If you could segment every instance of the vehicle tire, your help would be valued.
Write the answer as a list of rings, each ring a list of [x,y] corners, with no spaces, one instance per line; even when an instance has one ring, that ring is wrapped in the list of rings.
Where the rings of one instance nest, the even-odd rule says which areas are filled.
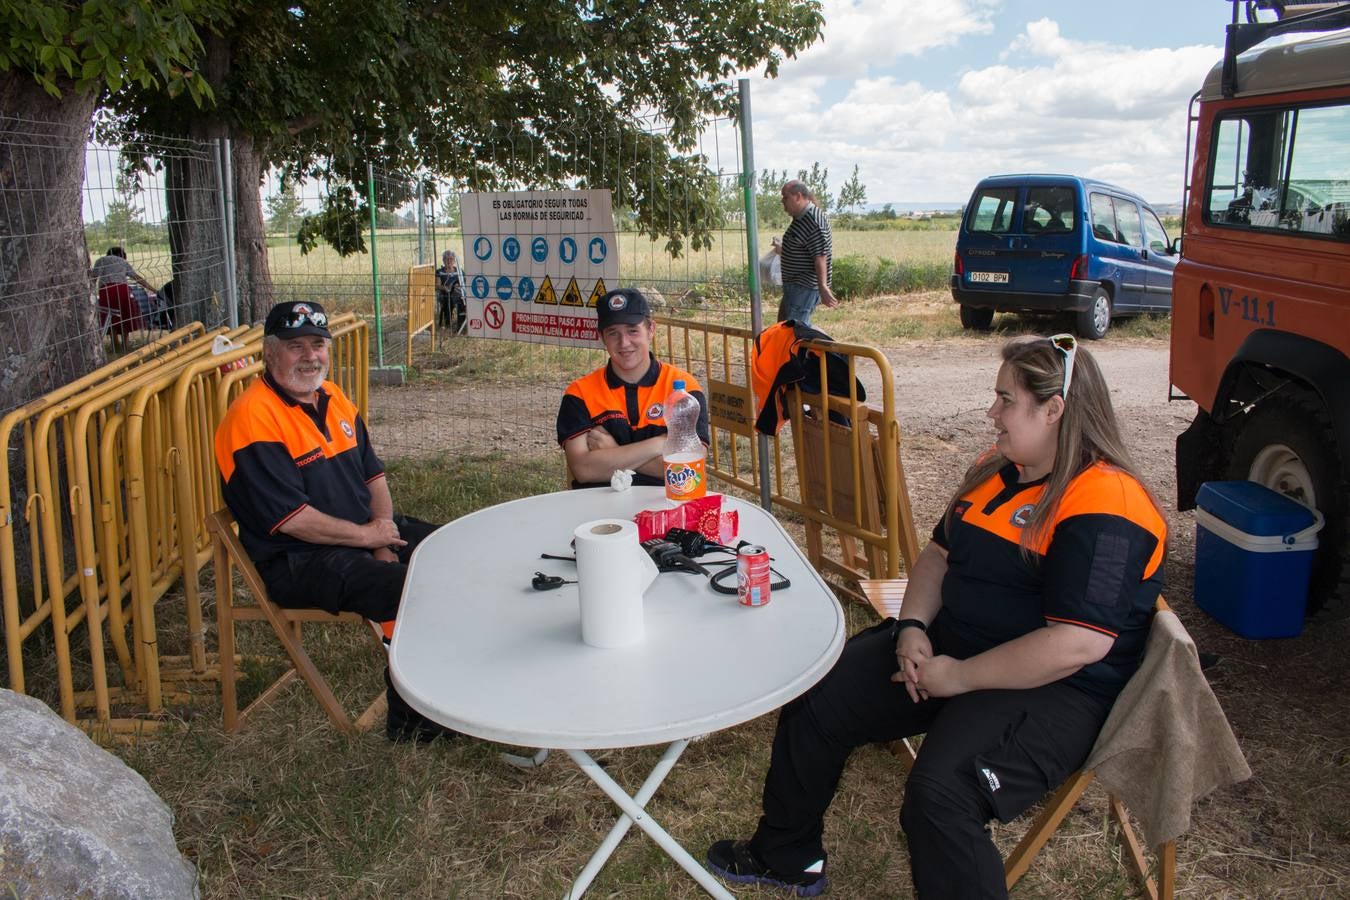
[[[1105,336],[1110,326],[1111,316],[1111,304],[1110,295],[1104,287],[1098,287],[1095,293],[1089,308],[1076,314],[1076,330],[1079,336],[1089,340],[1100,340]]]
[[[1350,597],[1350,557],[1345,544],[1350,531],[1350,487],[1342,475],[1332,420],[1320,400],[1305,390],[1293,394],[1273,396],[1238,422],[1228,464],[1228,477],[1255,481],[1320,510],[1325,520],[1313,562],[1307,609],[1310,616],[1334,600],[1341,609]]]
[[[962,326],[968,330],[982,331],[986,332],[991,330],[994,313],[993,309],[978,308],[960,305],[960,318]]]

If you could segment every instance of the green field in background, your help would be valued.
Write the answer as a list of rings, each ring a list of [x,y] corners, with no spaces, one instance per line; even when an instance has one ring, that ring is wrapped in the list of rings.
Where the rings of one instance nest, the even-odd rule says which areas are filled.
[[[715,233],[710,249],[684,252],[677,258],[665,252],[665,244],[631,232],[618,234],[621,281],[658,285],[697,284],[716,278],[743,278],[748,256],[744,231],[727,231]],[[857,256],[871,263],[886,260],[899,264],[950,265],[956,231],[873,230],[834,232],[834,259]],[[312,280],[339,282],[367,292],[373,264],[369,252],[342,256],[326,244],[303,255],[293,238],[273,235],[268,238],[270,274],[279,287]],[[376,248],[383,292],[390,301],[402,300],[399,294],[406,283],[407,269],[418,262],[418,243],[415,229],[379,232]],[[132,244],[127,249],[130,262],[153,284],[160,285],[170,278],[170,258],[167,244]],[[461,235],[439,233],[423,242],[424,260],[438,264],[440,251],[451,248],[459,254],[462,267],[471,274],[476,268],[476,261],[465,257]],[[760,255],[769,251],[771,238],[779,232],[763,231],[759,238]]]

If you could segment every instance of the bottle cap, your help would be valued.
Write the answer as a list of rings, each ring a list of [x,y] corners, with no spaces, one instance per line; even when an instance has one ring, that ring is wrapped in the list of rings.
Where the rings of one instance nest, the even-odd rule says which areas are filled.
[[[685,390],[685,381],[682,379],[677,379],[673,381],[673,390]]]

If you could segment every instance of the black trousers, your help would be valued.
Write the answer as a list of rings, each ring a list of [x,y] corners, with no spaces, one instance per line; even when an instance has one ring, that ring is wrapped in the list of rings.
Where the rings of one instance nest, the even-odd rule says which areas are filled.
[[[1029,690],[993,690],[913,703],[902,684],[889,681],[897,666],[889,621],[856,635],[846,645],[838,663],[822,681],[780,711],[763,798],[763,814],[750,846],[771,869],[795,873],[828,856],[823,845],[823,819],[853,748],[925,733],[918,759],[906,784],[901,814],[916,892],[923,898],[1006,897],[1002,861],[986,827],[991,818],[1010,821],[1051,791],[1084,762],[1113,702],[1060,682]],[[940,634],[933,634],[935,651],[940,653]]]
[[[281,606],[291,608],[319,608],[331,612],[352,611],[376,622],[395,619],[407,570],[407,563],[417,545],[438,527],[414,518],[394,516],[400,537],[408,543],[399,550],[397,563],[379,561],[367,550],[355,548],[318,546],[314,549],[273,558],[257,566],[272,600]]]

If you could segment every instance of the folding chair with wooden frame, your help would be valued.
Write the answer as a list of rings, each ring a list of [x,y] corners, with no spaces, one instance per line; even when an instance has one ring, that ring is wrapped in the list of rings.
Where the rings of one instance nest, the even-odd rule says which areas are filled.
[[[345,612],[335,615],[319,609],[282,608],[271,601],[263,582],[237,535],[233,517],[227,507],[205,517],[214,552],[221,694],[223,723],[226,731],[239,731],[257,710],[269,702],[297,676],[304,682],[336,728],[348,735],[370,730],[386,712],[386,697],[383,690],[356,719],[352,720],[303,647],[302,626],[306,623],[344,623],[357,625],[368,631],[382,654],[384,647],[380,626],[355,613]],[[292,665],[242,711],[237,708],[234,622],[267,620]],[[238,568],[254,603],[236,603],[231,572],[232,566]]]
[[[1026,834],[1005,860],[1005,881],[1009,891],[1017,883],[1095,777],[1093,770],[1084,768],[1070,775],[1044,803]],[[1109,813],[1119,828],[1127,860],[1145,895],[1152,900],[1171,900],[1175,891],[1175,839],[1164,842],[1157,849],[1157,882],[1151,876],[1142,845],[1134,830],[1127,810],[1118,796],[1109,796]],[[873,609],[882,618],[899,616],[907,579],[863,579],[858,582]],[[907,739],[890,743],[890,749],[907,769],[914,763],[918,753]],[[1169,609],[1165,600],[1159,596],[1154,607],[1154,613]]]

